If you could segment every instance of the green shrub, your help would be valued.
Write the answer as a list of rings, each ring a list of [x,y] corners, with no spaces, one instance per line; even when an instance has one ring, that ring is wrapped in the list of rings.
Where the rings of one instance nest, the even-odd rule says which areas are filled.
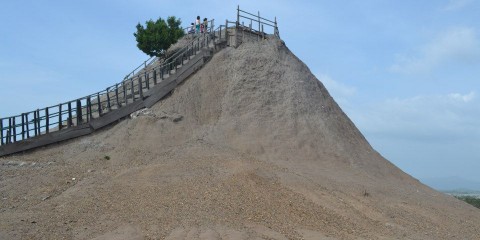
[[[456,198],[466,202],[467,203],[480,209],[480,198],[478,198],[470,196],[455,196]]]

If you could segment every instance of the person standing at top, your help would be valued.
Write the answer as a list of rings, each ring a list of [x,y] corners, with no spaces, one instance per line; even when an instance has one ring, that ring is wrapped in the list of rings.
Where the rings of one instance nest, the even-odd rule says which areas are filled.
[[[196,33],[199,33],[200,31],[200,16],[197,16],[197,18],[195,22],[196,29]]]
[[[204,31],[202,32],[206,32],[204,33],[208,32],[208,22],[207,18],[205,18],[203,19],[203,23]]]

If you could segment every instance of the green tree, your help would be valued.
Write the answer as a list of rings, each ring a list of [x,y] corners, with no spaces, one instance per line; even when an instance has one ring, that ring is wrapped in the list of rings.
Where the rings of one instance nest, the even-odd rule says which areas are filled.
[[[160,17],[157,21],[150,20],[145,23],[145,27],[139,23],[138,23],[136,27],[137,31],[134,33],[137,43],[137,47],[146,54],[150,56],[160,56],[164,54],[166,50],[180,38],[184,35],[184,31],[181,27],[181,20],[173,16],[169,16],[166,21]]]

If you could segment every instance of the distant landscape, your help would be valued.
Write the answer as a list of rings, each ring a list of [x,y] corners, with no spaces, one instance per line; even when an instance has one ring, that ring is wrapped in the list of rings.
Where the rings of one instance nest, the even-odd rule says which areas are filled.
[[[449,176],[451,177],[428,178],[424,178],[420,179],[421,182],[439,191],[447,193],[480,195],[480,182],[473,181],[471,180],[456,176]]]
[[[426,179],[422,180],[422,182],[435,189],[448,195],[453,196],[474,206],[480,209],[480,184],[476,182],[472,181],[459,177],[448,177],[444,178],[434,178]]]
[[[471,205],[480,209],[480,195],[478,194],[474,196],[466,195],[454,195],[456,198],[466,202]]]

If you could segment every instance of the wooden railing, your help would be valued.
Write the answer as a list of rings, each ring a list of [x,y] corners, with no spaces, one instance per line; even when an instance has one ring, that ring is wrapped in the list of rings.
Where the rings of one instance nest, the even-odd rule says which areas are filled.
[[[125,76],[124,79],[127,79],[132,77],[138,72],[139,68],[140,70],[146,68],[150,65],[154,63],[158,60],[158,57],[154,56],[152,56],[130,72],[130,73]]]
[[[162,63],[155,66],[146,64],[144,68],[145,71],[130,75],[130,77],[103,90],[87,96],[53,106],[35,110],[18,115],[4,118],[0,118],[0,145],[4,145],[13,143],[68,128],[80,125],[101,117],[105,114],[144,98],[143,94],[156,85],[173,74],[188,61],[191,57],[196,55],[201,49],[213,44],[213,34],[203,34],[197,36],[186,46],[179,50],[173,55],[166,59]]]
[[[237,22],[231,22],[226,19],[225,25],[219,25],[216,30],[212,19],[207,32],[203,34],[196,34],[192,41],[167,58],[150,58],[126,76],[124,80],[106,88],[106,89],[84,97],[52,106],[8,117],[0,118],[0,147],[15,143],[67,129],[75,129],[75,127],[88,125],[95,126],[92,122],[111,112],[121,109],[125,112],[125,107],[139,105],[134,103],[144,100],[144,95],[152,88],[174,74],[186,63],[205,48],[216,48],[217,43],[228,43],[231,29],[246,29],[264,37],[264,25],[273,27],[275,36],[279,36],[276,19],[272,21],[260,17],[260,13],[253,15],[237,8]],[[250,26],[246,27],[239,21],[244,18],[251,20]],[[253,22],[258,23],[258,30],[253,26]]]
[[[257,15],[241,10],[239,6],[237,8],[237,16],[236,27],[242,27],[247,28],[251,31],[255,31],[261,33],[265,33],[265,29],[264,28],[265,26],[273,28],[273,33],[276,37],[280,37],[278,27],[276,16],[273,21],[262,17],[260,16],[260,12],[258,11]],[[247,20],[247,22],[250,21],[249,25],[245,25],[244,21],[242,20]]]

